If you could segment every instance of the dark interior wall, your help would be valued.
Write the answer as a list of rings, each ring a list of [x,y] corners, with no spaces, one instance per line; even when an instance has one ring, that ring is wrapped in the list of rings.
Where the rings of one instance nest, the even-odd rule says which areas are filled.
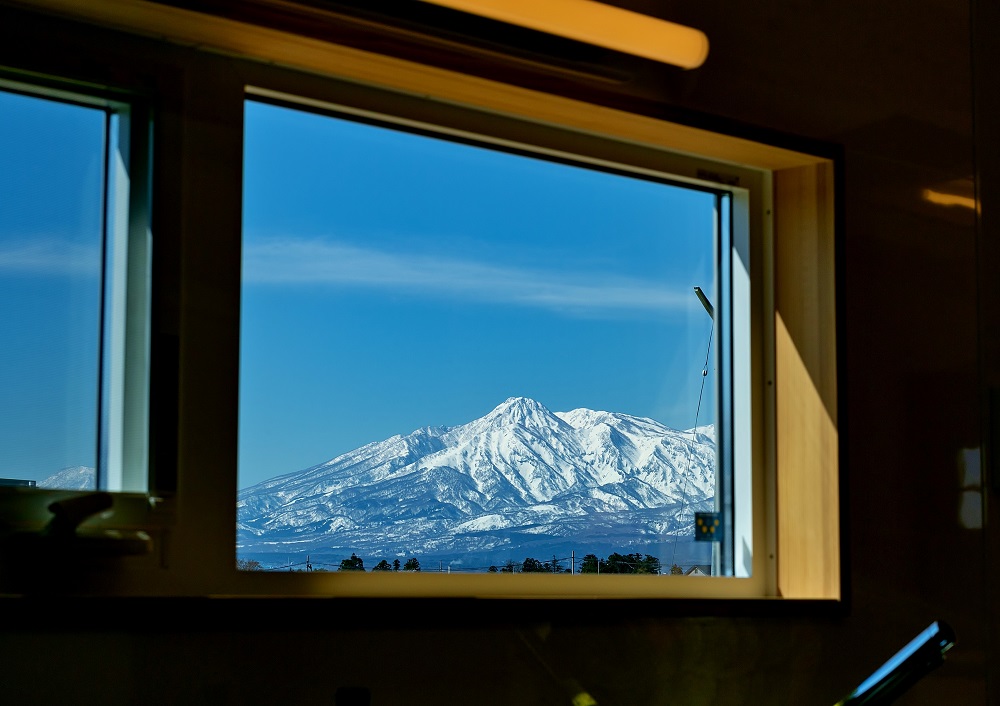
[[[643,605],[581,603],[575,611],[511,611],[466,623],[436,603],[392,606],[315,601],[315,609],[284,613],[280,605],[240,615],[184,604],[168,615],[144,616],[137,610],[110,625],[70,614],[37,630],[20,627],[0,632],[0,697],[7,703],[179,704],[334,703],[337,687],[364,686],[375,704],[570,704],[566,680],[576,680],[603,706],[653,704],[832,704],[932,619],[952,623],[959,638],[946,663],[899,700],[899,704],[998,703],[1000,688],[986,678],[996,662],[997,537],[958,513],[965,482],[963,461],[982,453],[986,439],[982,380],[1000,367],[981,350],[990,330],[987,306],[993,265],[990,235],[968,210],[927,205],[921,190],[980,178],[979,192],[995,199],[998,140],[988,124],[998,116],[988,76],[972,68],[998,54],[987,39],[974,46],[989,13],[965,4],[931,0],[841,4],[768,0],[756,3],[679,3],[650,1],[632,6],[705,30],[712,44],[707,63],[696,71],[646,74],[636,92],[645,99],[775,132],[840,144],[844,155],[843,389],[841,430],[846,436],[847,606],[834,614],[784,607],[754,615],[728,615],[712,609],[681,617]]]

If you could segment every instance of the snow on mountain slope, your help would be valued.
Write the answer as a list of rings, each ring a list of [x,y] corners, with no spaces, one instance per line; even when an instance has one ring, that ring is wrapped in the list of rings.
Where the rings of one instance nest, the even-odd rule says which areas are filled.
[[[649,418],[584,409],[553,413],[535,400],[513,396],[479,419],[453,427],[428,427],[367,445],[310,468],[277,477],[240,491],[238,497],[237,548],[242,556],[299,552],[368,556],[372,560],[402,556],[444,557],[457,562],[467,555],[487,562],[524,552],[592,551],[586,545],[621,546],[610,551],[628,551],[630,546],[653,545],[691,534],[692,511],[711,509],[715,474],[714,428],[708,426],[677,432]]]
[[[71,466],[63,469],[38,482],[37,487],[41,488],[75,490],[93,490],[96,486],[96,473],[94,467],[82,466]]]

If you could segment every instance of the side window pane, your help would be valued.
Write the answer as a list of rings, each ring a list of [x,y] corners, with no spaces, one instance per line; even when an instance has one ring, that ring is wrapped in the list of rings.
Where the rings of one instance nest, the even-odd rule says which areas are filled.
[[[695,512],[715,512],[718,396],[713,317],[694,288],[710,299],[717,293],[719,195],[656,178],[494,149],[249,100],[246,109],[237,558],[243,568],[294,570],[549,571],[567,573],[712,573],[713,543],[695,541]]]
[[[106,115],[103,110],[0,91],[0,254],[0,446],[0,483],[93,489],[98,450],[98,419],[100,379],[104,194],[104,157],[106,153]]]

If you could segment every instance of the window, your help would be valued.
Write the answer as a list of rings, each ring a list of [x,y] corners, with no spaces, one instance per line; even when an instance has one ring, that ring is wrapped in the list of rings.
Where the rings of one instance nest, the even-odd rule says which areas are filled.
[[[629,100],[588,103],[586,91],[549,92],[463,73],[460,66],[424,63],[160,5],[112,18],[96,5],[73,10],[119,28],[107,35],[80,25],[55,58],[21,45],[4,54],[23,73],[3,85],[4,95],[64,107],[74,116],[96,116],[92,152],[108,167],[88,189],[93,214],[85,245],[100,277],[61,301],[85,307],[91,320],[79,358],[53,361],[52,367],[87,366],[83,392],[65,429],[85,429],[80,462],[63,452],[56,465],[94,465],[95,487],[138,499],[128,526],[155,530],[151,555],[114,564],[111,582],[85,573],[80,592],[132,595],[705,598],[840,598],[835,153],[821,145],[784,146],[621,109]],[[563,422],[578,408],[649,418],[679,432],[714,425],[715,488],[707,511],[719,513],[725,541],[711,544],[709,557],[675,561],[672,554],[625,543],[543,551],[540,544],[508,556],[582,569],[588,554],[653,555],[668,572],[673,562],[707,576],[490,575],[489,566],[507,559],[469,557],[451,571],[432,553],[369,553],[344,545],[329,559],[310,547],[304,559],[316,569],[361,557],[366,571],[300,571],[299,559],[274,562],[287,571],[238,571],[236,559],[252,557],[234,538],[246,543],[261,531],[242,511],[259,485],[418,428],[469,424],[514,398],[530,398]],[[414,194],[385,189],[393,207],[376,211],[358,195],[316,203],[315,190],[339,178],[339,190],[363,188],[372,164],[336,170],[362,142],[387,170],[405,156],[418,184],[427,164],[466,159],[481,163],[467,178],[420,195],[436,238],[398,229],[417,218],[391,219]],[[580,225],[580,248],[567,247],[565,229],[541,229],[514,209],[477,208],[473,231],[456,228],[480,186],[501,170],[524,170],[504,183],[523,190],[518,200],[556,195],[537,176],[549,172],[605,194],[573,208],[607,206]],[[547,323],[533,334],[540,346],[557,334],[574,342],[564,356],[591,365],[590,374],[577,373],[581,400],[548,390],[572,368],[548,365],[553,353],[516,362],[493,357],[494,377],[479,367],[532,322]],[[437,377],[482,397],[462,408],[450,394],[416,415],[399,402],[429,396],[426,376],[400,374],[435,342],[448,342]],[[72,491],[0,487],[3,526],[39,526],[49,499]],[[608,306],[608,282],[627,295],[639,285],[677,293],[679,306],[669,318]],[[314,178],[268,135],[269,120],[315,136],[308,149],[328,162]],[[287,432],[295,377],[315,382],[303,404],[336,407],[343,416],[319,430],[320,414],[298,421],[305,442]],[[157,105],[155,251],[150,248],[148,115],[132,96],[152,94]],[[679,386],[676,413],[615,400],[652,376],[657,387]],[[694,261],[672,273],[665,249],[678,213],[689,219]],[[329,349],[330,359],[353,367],[332,384],[299,353],[310,346]],[[603,219],[628,230],[620,236],[638,256],[628,263],[592,230]],[[131,33],[168,38],[171,46],[134,35],[93,62],[75,62],[94,42]],[[520,231],[517,249],[480,230],[484,209]],[[421,572],[372,572],[381,560],[422,560]],[[533,296],[517,305],[485,296],[497,278],[518,283],[495,291]],[[672,382],[649,362],[659,354],[695,379]],[[32,73],[40,65],[90,82],[54,85]],[[635,343],[639,330],[664,340],[667,322],[683,324],[658,350]],[[390,393],[375,389],[371,365],[397,375]],[[3,564],[0,587],[33,577]],[[290,276],[295,255],[312,269],[312,282]],[[585,310],[578,305],[599,283],[604,305]],[[42,480],[49,471],[3,470],[12,479]],[[391,327],[415,350],[411,360],[386,331]],[[370,425],[361,437],[340,436],[353,423]],[[622,358],[630,362],[613,376],[599,372]],[[593,351],[579,343],[589,333],[605,345]],[[655,221],[640,228],[615,210]],[[576,214],[565,209],[549,213],[561,225]],[[296,221],[320,207],[328,219]],[[370,386],[372,395],[348,397],[352,387]],[[506,326],[476,327],[486,314]],[[302,295],[321,308],[308,319]],[[443,284],[464,273],[464,290]],[[387,284],[418,277],[408,290]],[[20,273],[19,287],[42,284]],[[105,523],[126,522],[117,509]],[[468,533],[490,534],[473,521]],[[617,325],[620,337],[598,333]],[[159,486],[174,470],[176,483]]]
[[[147,488],[150,235],[147,221],[149,140],[140,111],[129,103],[107,96],[0,78],[0,151],[6,156],[0,179],[0,285],[3,293],[0,320],[4,341],[0,355],[0,485],[41,490],[97,490],[146,494]]]
[[[536,154],[355,119],[248,100],[246,118],[241,356],[238,556],[272,570],[338,570],[343,560],[360,555],[363,567],[398,568],[415,560],[425,571],[472,572],[676,572],[713,565],[713,542],[696,541],[695,512],[716,512],[718,358],[712,354],[715,333],[730,350],[730,331],[716,331],[710,296],[723,312],[718,274],[730,271],[726,229],[731,199],[727,192],[672,182],[662,175]],[[715,552],[715,572],[733,574]],[[731,465],[717,471],[731,478]]]
[[[767,206],[767,182],[759,173],[732,167],[723,174],[663,150],[636,149],[623,142],[571,134],[572,153],[544,130],[542,143],[507,140],[505,128],[478,134],[466,115],[443,126],[251,88],[245,109],[237,555],[240,567],[281,572],[337,572],[352,569],[472,574],[506,573],[703,575],[752,579],[754,571],[753,447],[751,372],[751,276],[763,284],[763,266],[750,273],[751,244],[749,211]]]
[[[95,488],[98,451],[102,290],[102,264],[106,177],[104,171],[109,122],[103,110],[7,92],[0,93],[0,114],[5,162],[0,235],[3,245],[2,265],[5,307],[0,325],[5,332],[0,387],[3,391],[2,465],[5,484],[44,485],[54,476],[85,467],[81,488]]]

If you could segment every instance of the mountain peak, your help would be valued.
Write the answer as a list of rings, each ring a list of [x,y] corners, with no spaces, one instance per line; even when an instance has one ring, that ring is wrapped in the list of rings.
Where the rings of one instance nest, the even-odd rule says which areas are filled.
[[[531,398],[520,396],[512,396],[497,406],[494,411],[503,410],[530,410],[535,411],[539,410],[548,411],[542,404]]]
[[[512,396],[496,407],[481,419],[485,422],[503,425],[550,427],[554,424],[559,425],[560,421],[555,415],[542,404],[531,398],[520,396]]]

